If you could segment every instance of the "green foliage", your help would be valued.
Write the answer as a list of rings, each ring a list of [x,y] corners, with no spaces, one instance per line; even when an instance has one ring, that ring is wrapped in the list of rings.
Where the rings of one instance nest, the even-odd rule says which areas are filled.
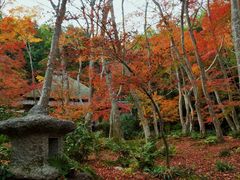
[[[31,53],[33,60],[33,64],[35,71],[38,70],[43,70],[43,64],[45,63],[41,63],[41,61],[47,59],[47,57],[48,57],[51,44],[52,34],[53,34],[52,29],[49,25],[44,24],[39,27],[38,28],[36,37],[42,39],[42,41],[37,43],[32,43],[31,46]],[[29,57],[28,53],[25,53],[25,55],[27,62],[27,69],[29,73],[30,71],[30,66]]]
[[[239,139],[240,139],[240,133],[232,133],[231,131],[231,134],[228,134],[234,138]]]
[[[13,178],[13,174],[9,172],[8,167],[5,165],[1,165],[0,168],[0,180],[5,180]]]
[[[138,169],[141,170],[148,169],[152,169],[150,168],[154,167],[156,158],[160,156],[160,152],[157,148],[156,143],[155,141],[151,141],[147,143],[144,144],[141,142],[134,143],[134,141],[124,141],[114,142],[110,140],[106,142],[105,147],[106,148],[111,150],[120,154],[119,158],[115,161],[111,161],[105,162],[109,165],[119,165],[125,168],[127,168],[127,171],[134,171]]]
[[[5,144],[3,143],[8,143],[9,141],[8,137],[3,135],[0,135],[0,159],[3,160],[9,160],[11,151],[9,147]]]
[[[156,177],[160,179],[166,180],[179,179],[179,178],[184,179],[198,179],[199,177],[195,174],[193,170],[188,168],[182,167],[173,167],[169,168],[169,169],[164,166],[156,166],[149,171],[148,172]]]
[[[8,137],[4,135],[0,135],[0,144],[6,143],[10,141],[9,140]]]
[[[9,119],[9,118],[13,117],[14,114],[11,112],[7,111],[7,108],[3,107],[0,107],[0,121]]]
[[[10,158],[11,151],[8,147],[1,145],[0,146],[0,159],[3,160],[9,160]]]
[[[94,170],[90,167],[86,165],[85,165],[81,167],[80,168],[80,172],[82,172],[88,174],[92,179],[96,180],[100,180],[102,178],[98,176]]]
[[[193,131],[191,134],[191,138],[195,140],[201,139],[202,137],[199,132]]]
[[[100,145],[98,140],[99,136],[99,134],[95,134],[91,132],[83,125],[79,123],[76,129],[66,137],[66,140],[65,145],[66,149],[65,150],[71,159],[72,158],[77,161],[81,162],[87,160],[87,159],[90,154],[90,153],[97,152],[99,151]]]
[[[217,160],[219,161],[216,161],[215,168],[216,166],[217,171],[223,172],[230,171],[234,170],[234,168],[231,164],[221,161]]]
[[[137,160],[139,164],[139,168],[142,169],[147,169],[153,167],[155,164],[155,160],[159,155],[159,151],[157,149],[155,140],[150,142],[146,143],[142,148],[141,147],[137,153],[135,153],[135,157]]]
[[[140,132],[141,134],[141,127],[139,125],[139,121],[135,118],[133,116],[124,114],[124,115],[121,116],[121,125],[123,132],[124,136],[125,137],[123,138],[127,140],[136,138],[139,134]]]
[[[112,139],[106,139],[104,142],[103,147],[104,145],[104,148],[108,149],[114,152],[119,152],[124,151],[124,150],[126,146],[124,142],[125,141],[115,141]]]
[[[169,145],[169,156],[174,156],[176,153],[176,147],[172,145]],[[161,156],[165,157],[166,155],[166,150],[165,146],[162,146],[160,149],[159,154],[160,152]]]
[[[59,173],[61,176],[65,176],[73,169],[79,169],[79,164],[75,161],[71,160],[67,155],[63,154],[56,156],[51,158],[48,160],[49,164],[57,169],[58,169]]]
[[[170,136],[176,139],[178,139],[183,136],[181,130],[174,130],[176,131],[172,131],[170,134]]]
[[[110,127],[109,122],[108,122],[104,120],[103,120],[101,121],[100,121],[97,127],[97,130],[101,132],[103,133],[101,134],[105,137],[108,137],[109,135],[109,129]]]
[[[66,177],[70,176],[71,172],[81,172],[87,174],[93,179],[100,179],[94,170],[88,166],[85,165],[81,166],[77,161],[70,159],[66,154],[62,154],[51,158],[48,160],[49,164],[57,169],[58,169],[59,173],[61,177]]]
[[[204,143],[209,145],[216,144],[217,144],[218,141],[216,136],[211,136],[207,137],[204,141]]]
[[[219,152],[219,157],[227,157],[231,155],[231,153],[229,149],[224,149]]]

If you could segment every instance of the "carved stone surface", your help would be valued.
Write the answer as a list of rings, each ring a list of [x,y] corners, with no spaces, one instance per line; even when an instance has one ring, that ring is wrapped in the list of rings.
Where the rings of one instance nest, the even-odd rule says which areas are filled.
[[[51,157],[61,153],[63,150],[63,136],[67,133],[73,131],[75,128],[75,124],[70,121],[58,120],[52,117],[45,115],[37,114],[35,115],[31,114],[21,118],[9,119],[9,120],[0,122],[0,133],[2,134],[9,135],[12,145],[11,165],[10,170],[17,178],[22,179],[54,179],[58,176],[58,172],[55,168],[48,165],[48,159]]]

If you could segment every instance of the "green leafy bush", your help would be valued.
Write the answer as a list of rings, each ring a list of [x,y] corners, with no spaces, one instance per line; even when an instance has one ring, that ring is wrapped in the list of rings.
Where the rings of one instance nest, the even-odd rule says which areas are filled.
[[[204,143],[209,145],[216,144],[217,144],[218,141],[216,136],[211,136],[207,137],[204,141]]]
[[[145,144],[141,143],[141,141],[138,142],[124,141],[113,142],[112,140],[108,140],[106,144],[105,145],[106,148],[110,149],[115,152],[118,152],[120,155],[116,161],[107,161],[106,163],[109,165],[115,165],[113,166],[119,165],[125,168],[131,168],[127,170],[130,171],[139,169],[140,170],[148,169],[152,168],[155,164],[155,162],[156,158],[160,156],[160,152],[157,148],[156,143],[155,141],[151,141]]]
[[[230,171],[234,170],[234,168],[231,164],[221,161],[217,160],[219,161],[216,161],[216,166],[215,164],[217,171],[223,172]]]
[[[75,161],[71,160],[67,155],[63,154],[59,155],[53,157],[48,160],[49,164],[57,169],[58,169],[59,173],[61,176],[65,176],[73,169],[79,169],[79,164]]]
[[[1,145],[0,146],[0,159],[3,160],[9,160],[10,158],[11,151],[8,147]]]
[[[179,178],[184,179],[199,179],[199,177],[195,174],[193,170],[188,168],[182,167],[173,167],[169,168],[169,169],[164,166],[156,166],[150,170],[149,173],[156,177],[160,179],[166,180],[179,179]]]
[[[169,145],[169,156],[174,156],[176,153],[176,147],[172,145]],[[163,146],[161,147],[159,152],[161,156],[165,157],[166,155],[166,150],[165,146]]]
[[[14,115],[13,114],[12,112],[8,112],[7,110],[8,109],[4,107],[0,107],[0,121],[9,119],[10,118]]]
[[[4,135],[0,135],[0,144],[6,143],[9,142],[9,138],[8,137]]]
[[[1,165],[0,168],[0,180],[4,180],[11,179],[14,177],[12,173],[9,172],[8,168],[9,167],[5,165]]]
[[[147,143],[141,148],[138,149],[140,150],[132,155],[135,155],[135,157],[133,158],[137,159],[137,160],[139,164],[139,168],[145,170],[143,169],[148,169],[153,167],[155,165],[155,161],[158,156],[159,156],[160,152],[157,150],[156,143],[155,141],[152,141]]]
[[[0,135],[0,159],[3,160],[9,160],[10,156],[11,150],[7,145],[6,143],[10,142],[8,141],[10,140],[6,137],[8,136]]]
[[[76,129],[66,137],[65,148],[66,146],[65,150],[68,156],[79,162],[81,162],[87,159],[91,152],[99,152],[100,144],[98,140],[99,136],[99,134],[95,134],[89,131],[84,125],[80,124],[78,124]]]
[[[88,166],[84,165],[80,165],[79,162],[76,161],[71,159],[65,154],[62,154],[51,158],[48,160],[49,164],[57,169],[58,169],[59,173],[61,177],[64,177],[75,176],[71,174],[74,173],[72,174],[77,174],[77,172],[80,173],[78,172],[84,173],[88,175],[93,179],[100,179],[93,169]]]
[[[195,140],[201,139],[202,137],[199,132],[193,131],[191,134],[191,138]]]
[[[140,126],[139,125],[139,121],[131,115],[127,115],[125,114],[121,116],[121,127],[123,131],[124,137],[124,139],[128,140],[133,139],[139,136],[139,135],[142,131]]]
[[[170,134],[170,136],[176,139],[178,139],[183,136],[181,130],[175,130],[177,131],[172,131]]]
[[[231,153],[229,149],[224,149],[219,152],[219,157],[227,157],[231,155]]]

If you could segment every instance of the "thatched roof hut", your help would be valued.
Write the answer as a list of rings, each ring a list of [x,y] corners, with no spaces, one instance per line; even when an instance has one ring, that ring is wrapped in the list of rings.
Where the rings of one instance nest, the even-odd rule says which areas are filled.
[[[81,83],[78,86],[78,82],[74,79],[70,77],[68,77],[69,88],[68,92],[69,102],[71,104],[79,104],[83,102],[84,103],[88,102],[88,98],[89,96],[90,90],[88,87]],[[63,98],[66,93],[63,89],[63,76],[61,75],[53,75],[52,85],[51,90],[49,105],[51,106],[55,106],[62,103]],[[21,103],[25,106],[31,106],[35,104],[36,103],[35,101],[39,99],[41,95],[42,83],[40,84],[33,90],[24,95],[24,99]]]

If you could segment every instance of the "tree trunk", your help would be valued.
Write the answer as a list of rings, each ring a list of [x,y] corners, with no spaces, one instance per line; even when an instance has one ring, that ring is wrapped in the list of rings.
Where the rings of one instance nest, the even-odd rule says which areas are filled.
[[[109,118],[110,125],[109,136],[110,138],[119,139],[123,138],[123,134],[121,128],[120,114],[117,103],[116,94],[114,92],[112,85],[112,78],[111,73],[109,69],[110,68],[106,68],[107,70],[105,71],[106,81],[107,87],[108,85],[110,99],[111,101],[111,105],[110,120]]]
[[[56,10],[55,8],[57,16],[54,29],[54,33],[52,39],[50,52],[48,60],[47,67],[44,80],[42,91],[40,98],[40,99],[36,105],[28,112],[31,113],[42,113],[47,114],[47,108],[48,106],[51,89],[53,73],[54,65],[54,61],[55,61],[57,57],[57,53],[61,31],[61,26],[65,15],[66,9],[67,0],[62,0],[62,2],[60,6],[60,9]]]
[[[82,105],[83,103],[81,93],[81,88],[80,79],[82,72],[82,62],[83,61],[79,60],[79,67],[77,77],[77,81],[78,93],[77,91],[79,101]]]
[[[63,98],[62,96],[63,100],[64,106],[67,105],[68,105],[70,97],[69,86],[69,78],[68,80],[67,66],[66,61],[63,57],[61,62],[62,68],[62,90]]]
[[[146,142],[148,142],[149,139],[151,134],[150,131],[150,130],[149,126],[148,121],[144,116],[144,115],[141,103],[137,94],[132,89],[131,91],[131,95],[132,95],[135,107],[137,108],[140,121],[141,124],[143,128]]]
[[[212,101],[209,94],[207,90],[207,80],[205,71],[204,66],[201,59],[198,51],[197,44],[195,37],[193,33],[192,27],[188,11],[188,1],[184,0],[183,1],[183,3],[185,3],[184,9],[185,9],[186,18],[189,30],[190,37],[194,48],[195,56],[197,63],[200,69],[200,76],[203,93],[205,97],[208,107],[209,113],[211,117],[216,131],[216,135],[218,139],[219,142],[224,141],[223,135],[219,120],[216,117],[216,115],[213,108]]]
[[[239,81],[239,87],[237,88],[240,88],[240,7],[239,0],[231,0],[231,14],[232,32],[234,45],[235,53],[236,58],[237,62],[238,75]]]
[[[33,60],[31,50],[31,46],[29,42],[26,42],[26,49],[29,56],[29,59],[31,71],[32,85],[34,86],[36,85],[35,76],[34,78],[34,73]],[[36,94],[35,90],[33,90],[33,94],[34,104],[35,104],[37,103]]]
[[[88,100],[89,106],[91,106],[93,94],[93,84],[94,68],[94,63],[91,50],[92,48],[92,40],[90,39],[90,47],[89,52],[90,50],[89,71],[89,93]],[[92,38],[94,37],[94,9],[95,1],[91,1],[90,4],[91,8],[90,21],[91,26],[90,27],[90,31],[89,38]],[[94,112],[88,111],[85,117],[85,124],[90,124],[92,119],[93,113]]]

